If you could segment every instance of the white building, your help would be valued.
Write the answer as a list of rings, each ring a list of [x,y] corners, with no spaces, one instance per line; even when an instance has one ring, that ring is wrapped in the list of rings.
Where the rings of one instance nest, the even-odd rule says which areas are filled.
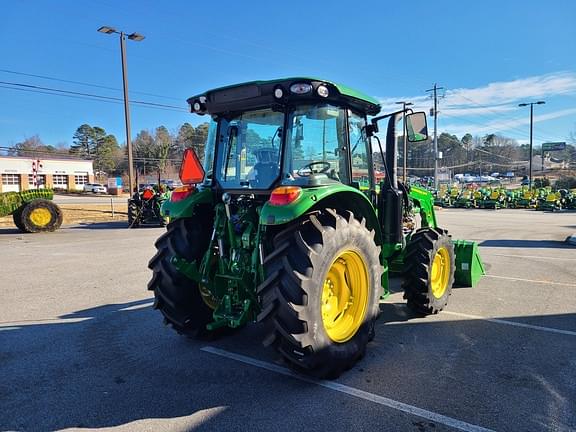
[[[82,190],[84,184],[94,182],[93,161],[85,160],[46,158],[40,158],[0,156],[0,192],[13,191],[17,192],[38,187],[43,187],[73,191]],[[37,165],[36,173],[34,172]]]

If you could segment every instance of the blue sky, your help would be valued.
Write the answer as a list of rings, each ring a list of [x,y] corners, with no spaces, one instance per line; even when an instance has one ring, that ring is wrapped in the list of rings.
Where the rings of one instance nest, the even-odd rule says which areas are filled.
[[[476,135],[496,133],[528,142],[529,108],[517,108],[518,103],[545,100],[546,104],[535,107],[534,143],[566,140],[576,128],[576,1],[429,1],[413,0],[409,2],[293,1],[289,2],[243,1],[196,2],[189,1],[39,0],[3,0],[0,33],[0,146],[11,145],[37,133],[46,144],[71,143],[74,130],[83,123],[102,127],[124,142],[124,116],[121,102],[57,96],[9,88],[15,83],[121,98],[121,68],[118,36],[98,33],[96,28],[105,25],[145,35],[145,41],[128,43],[128,67],[131,99],[173,106],[178,108],[154,109],[135,105],[131,107],[133,137],[139,131],[163,125],[174,131],[186,121],[196,124],[207,119],[186,113],[186,98],[211,88],[243,81],[291,76],[318,76],[353,87],[381,100],[385,109],[393,109],[395,100],[415,101],[417,107],[428,110],[432,103],[425,93],[436,82],[445,89],[439,108],[439,130],[462,136],[466,131]]]

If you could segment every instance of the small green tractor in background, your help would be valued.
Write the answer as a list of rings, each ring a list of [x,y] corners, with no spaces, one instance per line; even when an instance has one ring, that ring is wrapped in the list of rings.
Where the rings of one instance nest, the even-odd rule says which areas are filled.
[[[167,193],[161,189],[162,185],[157,186],[146,186],[140,191],[134,193],[132,197],[128,199],[128,228],[137,228],[143,225],[154,225],[165,226],[167,222],[166,218],[161,213],[161,206],[167,198]]]
[[[0,217],[12,215],[14,223],[22,232],[30,233],[54,231],[60,227],[63,221],[63,215],[62,211],[56,204],[51,201],[53,198],[53,191],[49,189],[34,189],[20,192],[10,192],[0,193]]]
[[[447,231],[437,225],[432,195],[424,189],[400,184],[397,179],[396,126],[405,113],[401,111],[379,116],[380,106],[376,100],[351,89],[322,79],[294,78],[269,81],[257,81],[212,90],[188,99],[192,112],[212,116],[202,165],[193,150],[186,149],[180,174],[184,187],[175,189],[161,209],[170,220],[166,231],[156,242],[157,253],[148,264],[153,274],[148,286],[155,294],[155,306],[178,333],[198,337],[225,327],[236,328],[252,321],[263,321],[268,332],[263,343],[274,346],[286,361],[296,369],[317,377],[336,377],[364,355],[367,344],[374,336],[374,323],[380,312],[379,304],[389,293],[389,278],[391,271],[403,275],[403,290],[409,306],[422,314],[436,314],[446,306],[454,281],[473,286],[484,271],[474,242],[461,241],[454,243]],[[426,114],[407,112],[406,126],[410,143],[427,139]],[[381,184],[376,183],[373,156],[376,151],[387,172]],[[378,135],[380,121],[387,119],[385,156]],[[357,179],[363,177],[369,180],[362,188]]]

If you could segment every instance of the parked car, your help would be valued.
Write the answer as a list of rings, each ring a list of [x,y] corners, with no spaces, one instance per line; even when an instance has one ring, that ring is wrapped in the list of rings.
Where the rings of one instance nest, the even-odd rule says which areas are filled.
[[[107,187],[101,184],[93,184],[87,183],[89,184],[84,184],[83,189],[84,192],[101,193],[107,193]]]

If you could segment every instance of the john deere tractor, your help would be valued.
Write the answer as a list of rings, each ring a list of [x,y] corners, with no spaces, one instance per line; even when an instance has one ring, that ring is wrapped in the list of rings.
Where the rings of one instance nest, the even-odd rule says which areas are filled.
[[[135,192],[132,197],[128,199],[128,228],[137,228],[143,225],[156,225],[165,226],[166,220],[161,214],[160,208],[162,204],[166,199],[166,193],[161,188],[162,184],[157,187],[149,186],[144,187],[141,191]]]
[[[28,233],[55,231],[60,227],[63,221],[63,214],[61,209],[52,201],[53,195],[53,191],[49,189],[33,189],[20,192],[10,192],[0,193],[0,217],[12,215],[14,223],[20,231]]]
[[[423,189],[405,186],[397,181],[396,125],[405,112],[401,111],[379,116],[380,106],[375,99],[336,83],[311,78],[292,78],[270,81],[256,81],[207,91],[188,100],[193,113],[212,117],[202,163],[191,149],[186,150],[180,172],[183,187],[176,189],[161,210],[170,220],[166,231],[156,242],[157,252],[148,265],[154,274],[147,287],[155,293],[155,306],[176,331],[186,336],[204,336],[225,327],[236,328],[252,321],[263,322],[267,330],[264,345],[271,345],[296,369],[318,377],[336,377],[362,357],[374,333],[374,323],[379,314],[379,302],[389,294],[389,277],[391,270],[404,275],[403,290],[409,306],[423,314],[436,314],[446,306],[455,277],[468,284],[476,283],[482,270],[475,243],[459,241],[457,253],[448,232],[437,225],[431,194]],[[406,127],[410,143],[427,139],[426,114],[407,112]],[[386,176],[380,184],[375,184],[374,155],[386,166]],[[385,154],[378,137],[380,121],[387,119]],[[367,189],[354,180],[352,173],[364,172],[369,180]]]

